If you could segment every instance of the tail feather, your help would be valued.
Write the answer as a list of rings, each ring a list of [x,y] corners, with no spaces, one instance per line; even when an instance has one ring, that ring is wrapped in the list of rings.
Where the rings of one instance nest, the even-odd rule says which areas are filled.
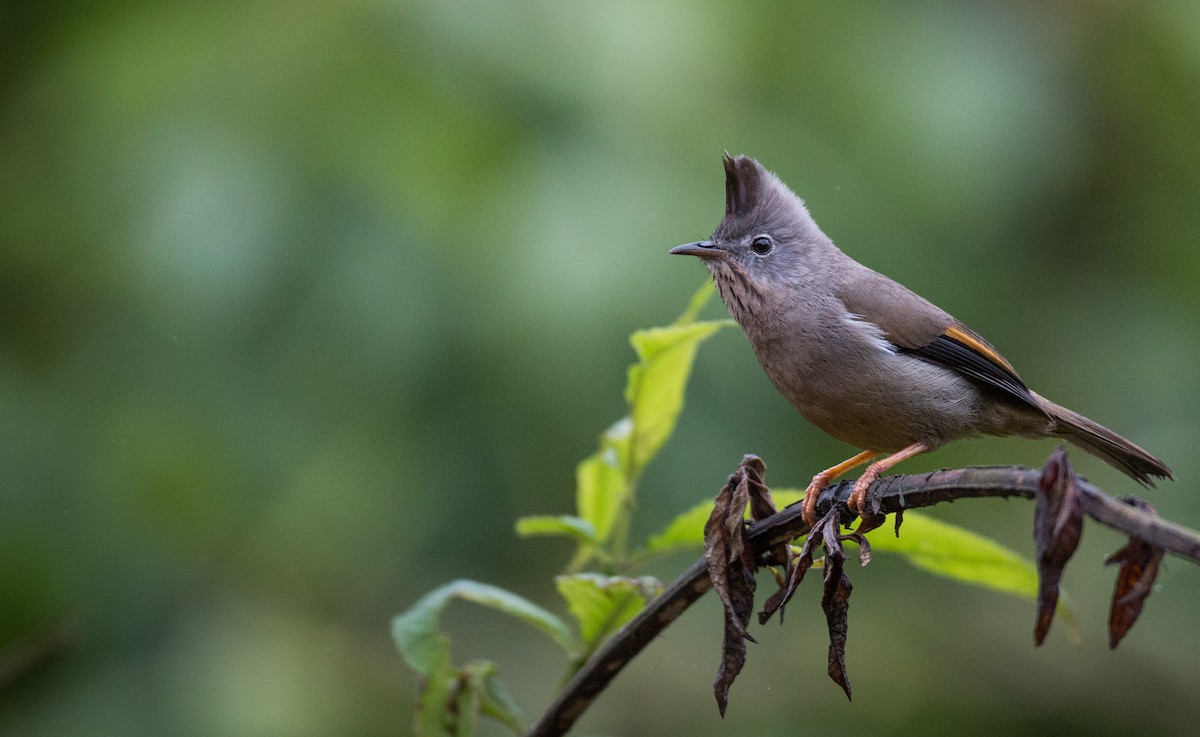
[[[1092,454],[1146,486],[1154,487],[1153,477],[1173,479],[1173,473],[1167,465],[1146,450],[1114,432],[1079,414],[1039,397],[1045,409],[1054,422],[1053,433]]]

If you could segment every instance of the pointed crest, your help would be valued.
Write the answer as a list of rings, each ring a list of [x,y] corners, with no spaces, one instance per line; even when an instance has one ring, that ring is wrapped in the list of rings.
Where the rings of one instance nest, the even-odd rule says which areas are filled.
[[[763,171],[757,162],[746,156],[732,156],[725,151],[723,162],[726,174],[726,215],[746,214],[752,210],[762,195],[762,179]]]

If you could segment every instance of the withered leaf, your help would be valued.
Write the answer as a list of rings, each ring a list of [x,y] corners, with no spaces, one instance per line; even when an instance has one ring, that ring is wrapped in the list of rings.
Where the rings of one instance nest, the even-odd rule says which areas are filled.
[[[782,610],[793,595],[796,589],[814,562],[813,554],[816,548],[830,539],[834,540],[834,547],[840,551],[840,547],[837,543],[841,511],[835,506],[823,517],[809,533],[798,555],[792,564],[786,584],[773,594],[764,605],[764,609],[759,615],[759,623],[764,625],[776,611],[780,612],[782,619]]]
[[[1035,626],[1035,643],[1041,646],[1051,625],[1059,596],[1059,584],[1065,565],[1074,553],[1081,538],[1083,519],[1083,500],[1077,484],[1076,477],[1063,448],[1059,447],[1052,453],[1043,470],[1036,498],[1034,521],[1034,534],[1039,582],[1037,601],[1037,618]]]
[[[776,513],[777,509],[769,489],[765,483],[765,464],[758,456],[751,454],[746,454],[739,465],[739,473],[747,484],[752,519],[759,520],[768,517]]]
[[[802,547],[786,583],[768,599],[759,617],[760,623],[764,623],[778,610],[782,618],[782,609],[790,599],[807,572],[813,565],[813,553],[818,546],[825,548],[822,607],[826,616],[830,640],[828,663],[828,674],[851,698],[851,690],[845,667],[845,651],[848,623],[848,601],[852,588],[849,578],[844,572],[845,556],[842,541],[850,538],[861,544],[860,561],[869,561],[870,549],[865,537],[857,533],[840,535],[841,510],[835,506],[811,530]]]
[[[1115,648],[1131,628],[1140,615],[1146,599],[1152,591],[1165,551],[1140,538],[1131,536],[1127,544],[1106,559],[1106,564],[1121,563],[1114,590],[1109,622],[1110,647]],[[1157,513],[1150,504],[1134,498],[1126,498],[1126,502],[1152,515]]]
[[[778,510],[770,491],[765,482],[765,464],[757,455],[747,454],[743,458],[738,470],[743,472],[749,496],[750,513],[753,520],[758,521],[776,514]],[[771,553],[776,562],[790,569],[791,563],[790,546],[785,542],[772,546]]]
[[[822,607],[826,615],[830,639],[828,659],[828,673],[832,680],[842,687],[848,699],[852,699],[845,661],[845,650],[848,628],[848,601],[852,591],[852,585],[849,578],[844,571],[844,559],[831,564],[828,555],[826,560],[824,594],[822,600]]]
[[[866,566],[871,560],[871,546],[861,528],[851,533],[839,536],[839,540],[850,540],[856,543],[859,547],[859,560],[860,566]]]
[[[763,480],[764,464],[755,456],[747,455],[717,496],[712,513],[705,527],[705,555],[710,578],[724,608],[724,631],[721,662],[713,685],[721,716],[725,714],[729,688],[745,663],[746,640],[754,641],[746,629],[753,606],[756,565],[746,534],[743,515],[752,498],[761,512],[769,506],[773,514],[774,506]]]
[[[781,622],[783,615],[783,609],[814,562],[812,553],[806,541],[805,550],[792,562],[790,573],[778,590],[770,596],[764,604],[764,608],[758,618],[760,624],[765,624],[776,611],[780,612]]]
[[[824,579],[822,608],[826,616],[830,640],[828,656],[828,674],[844,691],[850,700],[851,690],[845,666],[845,649],[848,627],[848,600],[853,587],[844,570],[845,553],[840,541],[856,536],[861,542],[865,542],[865,537],[858,533],[844,536],[839,534],[838,520],[832,523],[819,525],[825,548]],[[869,546],[861,548],[869,555]]]

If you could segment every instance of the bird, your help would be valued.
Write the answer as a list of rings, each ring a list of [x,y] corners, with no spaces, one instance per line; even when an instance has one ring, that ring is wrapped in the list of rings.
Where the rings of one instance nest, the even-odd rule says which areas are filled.
[[[817,495],[835,479],[861,465],[869,464],[854,486],[846,505],[865,522],[870,484],[898,463],[956,440],[984,435],[1061,438],[1094,455],[1145,486],[1153,486],[1153,478],[1174,478],[1170,468],[1151,453],[1107,428],[1030,390],[1011,364],[988,341],[955,317],[902,285],[847,256],[816,224],[802,200],[777,176],[751,157],[725,155],[726,193],[725,214],[710,239],[676,246],[668,253],[698,257],[706,264],[727,310],[743,330],[769,380],[805,419],[831,436],[862,450],[850,458],[814,475],[804,494],[802,514],[809,526],[815,525]]]

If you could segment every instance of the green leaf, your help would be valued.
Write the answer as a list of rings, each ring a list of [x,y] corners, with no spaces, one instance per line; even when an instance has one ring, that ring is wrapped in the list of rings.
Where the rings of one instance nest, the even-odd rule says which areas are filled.
[[[628,489],[627,481],[619,466],[620,460],[615,456],[616,450],[607,451],[603,449],[579,463],[576,469],[577,490],[576,495],[577,512],[580,518],[592,526],[594,539],[601,542],[608,540],[620,510],[621,502]],[[605,437],[614,435],[614,429],[610,428]]]
[[[704,528],[713,507],[713,501],[705,501],[697,504],[691,508],[679,514],[663,529],[648,539],[644,552],[652,554],[662,554],[703,548]],[[785,490],[772,490],[771,494],[777,506],[781,509],[800,500],[803,495],[803,491]]]
[[[687,307],[675,321],[674,325],[685,325],[694,322],[699,312],[710,299],[715,292],[714,282],[710,279],[706,279],[700,288],[695,291],[690,299]]]
[[[648,539],[644,552],[655,555],[702,548],[704,541],[704,528],[713,507],[713,501],[705,501],[697,504],[691,508],[679,514],[663,529]],[[780,509],[798,501],[803,496],[803,492],[785,489],[771,492],[772,497]]]
[[[647,541],[645,552],[659,554],[703,547],[704,528],[713,508],[713,501],[707,501],[698,504],[686,511],[679,514],[661,531],[651,536]]]
[[[472,693],[473,706],[482,714],[502,722],[517,734],[523,734],[525,730],[520,710],[496,675],[497,670],[495,665],[489,661],[473,661],[463,668],[468,688]],[[463,734],[474,734],[473,730]]]
[[[450,737],[458,732],[455,726],[457,719],[453,710],[453,691],[459,679],[459,673],[451,667],[449,656],[449,639],[440,635],[441,646],[433,651],[434,658],[426,663],[427,670],[423,674],[421,688],[414,713],[414,733],[420,737]]]
[[[556,584],[570,611],[577,621],[582,639],[589,649],[593,648],[609,634],[620,628],[642,610],[648,600],[662,591],[662,584],[653,578],[606,577],[595,574],[585,573],[557,576]]]
[[[898,553],[904,556],[916,567],[937,575],[1032,599],[1037,592],[1037,573],[1032,563],[1023,558],[1017,553],[995,541],[970,531],[921,514],[906,511],[899,538],[886,529],[887,534],[875,534],[870,537],[872,552]]]
[[[536,515],[518,518],[515,528],[518,535],[522,537],[541,536],[565,536],[574,538],[585,544],[598,544],[594,526],[586,520],[570,515]]]
[[[802,500],[804,495],[804,491],[796,489],[779,489],[781,490],[771,489],[772,497],[775,501],[778,508],[783,509]]]
[[[1006,546],[974,532],[919,513],[906,512],[899,538],[885,529],[870,536],[871,552],[896,553],[902,555],[914,566],[929,573],[1034,601],[1037,595],[1038,577],[1034,564]],[[1071,639],[1079,639],[1078,624],[1071,609],[1068,597],[1064,594],[1059,600],[1058,612],[1067,625]]]
[[[429,677],[439,668],[441,663],[449,661],[449,639],[437,630],[438,617],[448,602],[456,597],[490,607],[523,620],[546,634],[568,652],[573,652],[577,647],[570,630],[561,619],[521,597],[498,587],[467,580],[458,580],[444,585],[425,595],[408,610],[393,620],[392,631],[393,637],[401,654],[410,667],[422,675]]]
[[[626,394],[634,431],[630,454],[629,475],[636,478],[648,461],[652,459],[671,434],[684,402],[684,392],[699,345],[722,327],[733,324],[731,320],[688,323],[636,331],[631,337],[631,342],[639,358],[639,362],[629,367]]]

